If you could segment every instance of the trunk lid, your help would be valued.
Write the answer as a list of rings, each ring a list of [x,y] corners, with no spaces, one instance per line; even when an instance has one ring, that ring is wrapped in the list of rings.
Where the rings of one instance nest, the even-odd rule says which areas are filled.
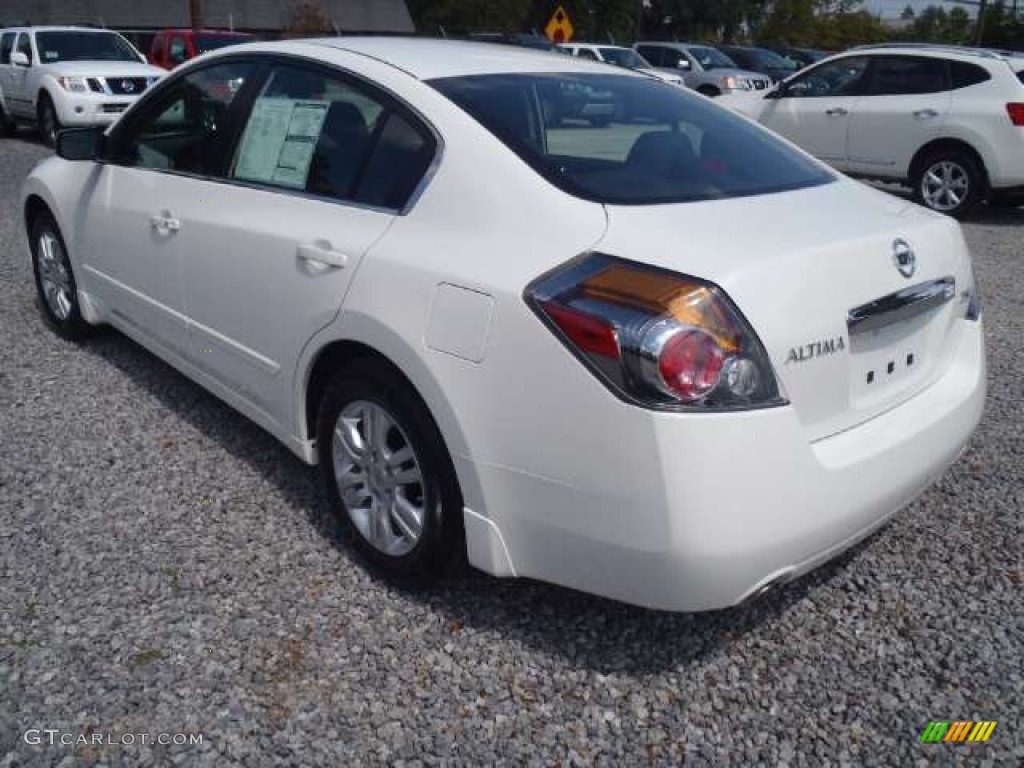
[[[715,282],[727,292],[755,330],[767,350],[782,389],[803,424],[808,440],[816,440],[855,426],[903,402],[933,382],[949,366],[957,320],[965,315],[964,290],[973,289],[971,266],[960,228],[954,221],[855,182],[843,179],[823,186],[791,192],[697,203],[642,206],[607,206],[609,226],[605,237],[593,250],[662,267]],[[907,278],[897,267],[893,244],[904,241],[916,256],[914,272]],[[936,295],[907,309],[897,294],[930,289]],[[849,325],[850,312],[859,309],[869,319]]]

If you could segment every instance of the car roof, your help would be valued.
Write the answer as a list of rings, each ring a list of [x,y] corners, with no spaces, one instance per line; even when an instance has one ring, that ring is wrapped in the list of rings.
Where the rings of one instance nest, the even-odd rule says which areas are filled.
[[[627,47],[609,43],[583,43],[571,42],[569,43],[560,43],[558,47],[568,48],[601,49],[609,49],[632,50]]]
[[[450,77],[489,74],[576,72],[608,74],[608,66],[598,62],[593,62],[559,53],[496,43],[425,38],[352,36],[348,37],[314,38],[266,43],[249,43],[223,50],[236,53],[246,50],[284,53],[329,58],[327,49],[347,51],[366,56],[395,67],[420,80]],[[619,76],[635,76],[624,69]]]
[[[868,53],[874,55],[890,54],[895,55],[907,55],[908,53],[949,57],[955,57],[961,60],[970,61],[976,61],[980,59],[1008,61],[1015,63],[1023,54],[1010,51],[962,46],[921,43],[908,43],[896,44],[890,43],[859,46],[850,49],[843,53]]]
[[[28,31],[63,31],[86,32],[104,32],[120,34],[115,30],[100,27],[82,26],[58,25],[23,25],[19,26],[9,26],[0,28],[0,33],[5,32]]]
[[[251,33],[248,33],[232,30],[216,28],[201,28],[195,33],[200,34],[214,34],[232,36],[252,37]],[[181,34],[188,35],[195,31],[191,28],[178,27],[180,28],[164,28],[157,31],[157,34],[165,33],[168,34]]]

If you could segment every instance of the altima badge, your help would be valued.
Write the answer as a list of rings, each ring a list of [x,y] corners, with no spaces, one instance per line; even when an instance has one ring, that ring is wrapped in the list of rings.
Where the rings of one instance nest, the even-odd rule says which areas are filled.
[[[893,257],[894,263],[900,274],[909,279],[914,274],[916,267],[916,256],[913,250],[905,240],[901,239],[896,239],[893,243]]]
[[[786,364],[802,362],[816,358],[834,354],[846,349],[844,338],[840,336],[835,338],[812,342],[801,346],[790,349],[786,360]]]

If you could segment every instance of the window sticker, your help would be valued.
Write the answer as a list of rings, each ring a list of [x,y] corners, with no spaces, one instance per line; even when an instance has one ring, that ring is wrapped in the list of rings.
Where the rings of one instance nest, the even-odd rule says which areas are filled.
[[[59,57],[59,52],[55,51],[43,51],[42,55],[44,60],[51,61],[56,61]]]
[[[256,101],[242,138],[233,176],[238,179],[273,184],[298,189],[304,189],[315,148],[320,136],[329,106],[327,101],[300,100],[281,98],[261,98]]]

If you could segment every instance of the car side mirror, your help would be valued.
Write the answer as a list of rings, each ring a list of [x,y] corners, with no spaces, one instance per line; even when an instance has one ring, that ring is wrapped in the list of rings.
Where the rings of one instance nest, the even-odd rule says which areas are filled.
[[[778,100],[784,98],[787,94],[787,90],[784,83],[779,83],[763,97],[768,100]]]
[[[56,141],[56,154],[63,159],[71,161],[95,161],[101,158],[106,139],[102,126],[91,126],[89,127],[69,128],[59,131]]]
[[[27,55],[19,51],[11,52],[10,59],[11,64],[15,66],[26,67],[30,67],[31,63]]]
[[[681,70],[688,71],[691,69],[690,61],[684,58],[680,58],[676,63],[676,67]]]

